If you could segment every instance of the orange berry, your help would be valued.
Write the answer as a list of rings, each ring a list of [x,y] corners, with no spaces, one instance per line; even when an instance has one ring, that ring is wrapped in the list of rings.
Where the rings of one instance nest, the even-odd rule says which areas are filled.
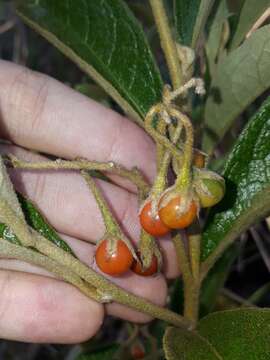
[[[195,201],[191,199],[188,209],[184,212],[181,213],[181,207],[180,209],[181,201],[181,195],[177,195],[171,199],[167,204],[159,209],[159,214],[160,218],[164,223],[166,225],[172,229],[182,229],[187,227],[195,220],[197,213],[197,206]],[[161,202],[162,204],[162,199]]]
[[[150,276],[156,273],[158,269],[158,262],[156,256],[153,256],[152,261],[150,265],[147,269],[143,270],[140,262],[136,260],[134,260],[131,270],[138,275],[143,276]]]
[[[145,204],[140,213],[139,217],[142,228],[148,233],[154,236],[163,236],[169,233],[170,229],[161,221],[158,214],[157,214],[155,218],[152,217],[151,208],[151,201],[150,201]]]
[[[96,250],[95,256],[96,262],[100,270],[105,273],[111,275],[120,275],[128,271],[131,266],[133,261],[133,257],[131,252],[127,246],[122,240],[118,240],[115,252],[112,254],[108,254],[107,248],[108,240],[103,240],[98,246]]]
[[[131,350],[131,354],[134,360],[135,359],[143,359],[145,357],[145,353],[142,347],[138,345],[133,345]]]

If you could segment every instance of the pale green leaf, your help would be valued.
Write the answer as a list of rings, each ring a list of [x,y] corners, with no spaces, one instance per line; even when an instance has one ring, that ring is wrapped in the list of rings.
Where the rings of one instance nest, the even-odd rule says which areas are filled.
[[[200,335],[207,339],[218,352],[224,360],[268,360],[270,356],[270,309],[242,308],[238,309],[223,311],[210,314],[204,318],[199,322],[198,331]]]
[[[237,27],[235,33],[231,42],[231,49],[235,49],[243,40],[245,36],[251,28],[252,26],[258,19],[269,6],[270,8],[270,4],[269,0],[261,0],[257,1],[251,0],[246,0],[243,5],[238,21]]]
[[[221,50],[220,48],[222,43],[222,36],[225,22],[228,18],[230,13],[229,12],[226,0],[222,0],[219,5],[212,23],[207,41],[205,45],[209,68],[211,73],[213,74],[215,70],[216,64],[218,61],[218,56]]]
[[[270,86],[270,73],[269,69],[270,57],[270,25],[263,27],[257,31],[237,49],[233,51],[222,61],[218,65],[216,75],[213,80],[209,96],[207,100],[205,112],[205,119],[206,133],[203,139],[203,149],[208,152],[212,151],[218,139],[222,138],[233,123],[233,122],[243,111],[250,104],[262,93]]]
[[[198,334],[194,332],[178,328],[169,327],[166,331],[163,340],[163,346],[165,354],[167,360],[222,360],[222,358],[217,352],[213,346],[204,338]]]

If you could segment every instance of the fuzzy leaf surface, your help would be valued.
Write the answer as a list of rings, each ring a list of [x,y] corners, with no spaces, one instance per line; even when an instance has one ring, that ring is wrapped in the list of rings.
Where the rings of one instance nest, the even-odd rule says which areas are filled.
[[[256,360],[254,359],[263,360],[269,359],[270,349],[270,333],[269,329],[270,317],[270,309],[241,308],[232,310],[222,311],[210,314],[199,322],[198,330],[201,336],[205,337],[219,353],[224,360]]]

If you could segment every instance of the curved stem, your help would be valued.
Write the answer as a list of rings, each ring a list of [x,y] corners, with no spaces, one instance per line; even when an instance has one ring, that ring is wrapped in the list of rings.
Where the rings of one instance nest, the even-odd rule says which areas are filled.
[[[171,152],[167,150],[165,151],[163,159],[157,175],[153,186],[151,191],[151,195],[153,199],[158,199],[159,195],[163,192],[167,184],[167,176],[168,168],[171,158]],[[181,134],[182,128],[182,123],[178,123],[177,127],[176,127],[171,135],[171,138],[172,144],[176,144]]]
[[[170,108],[169,111],[170,116],[174,117],[180,121],[178,122],[182,122],[186,132],[186,138],[184,146],[184,150],[183,161],[182,165],[181,172],[177,178],[176,183],[176,187],[179,188],[185,188],[190,184],[191,170],[191,166],[193,154],[193,146],[194,140],[193,127],[188,117],[176,109],[174,108]]]
[[[149,0],[151,5],[156,24],[160,37],[161,42],[161,46],[164,52],[169,71],[173,86],[175,89],[181,86],[183,80],[183,76],[178,54],[177,51],[176,45],[171,32],[166,12],[162,0]]]
[[[156,142],[162,145],[170,151],[173,155],[179,159],[183,158],[182,157],[182,152],[166,137],[161,134],[153,128],[153,124],[152,124],[154,116],[166,110],[163,105],[164,104],[157,104],[150,109],[146,116],[145,121],[145,129],[152,137]]]

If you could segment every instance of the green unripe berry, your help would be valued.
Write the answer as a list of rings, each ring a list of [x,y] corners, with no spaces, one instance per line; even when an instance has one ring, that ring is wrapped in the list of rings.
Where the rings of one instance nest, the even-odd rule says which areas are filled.
[[[198,196],[201,206],[202,207],[206,208],[207,207],[211,207],[215,205],[219,202],[220,202],[223,197],[225,193],[225,184],[223,179],[216,179],[204,178],[206,179],[201,179],[199,184],[198,182],[196,185],[196,192]]]

